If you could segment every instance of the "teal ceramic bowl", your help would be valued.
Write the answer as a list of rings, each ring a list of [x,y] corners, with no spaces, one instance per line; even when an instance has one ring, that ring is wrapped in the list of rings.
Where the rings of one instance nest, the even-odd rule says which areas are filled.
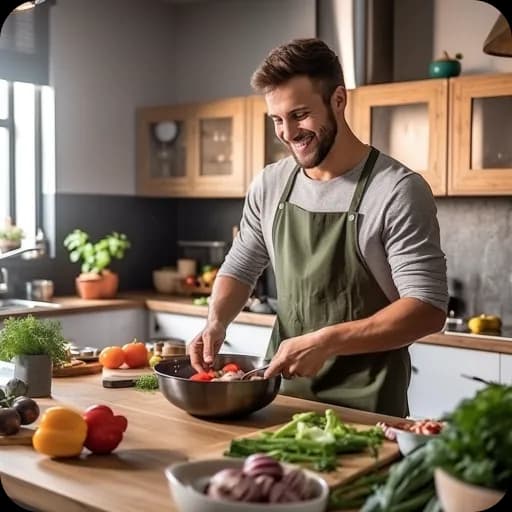
[[[432,61],[429,65],[429,78],[446,78],[460,75],[461,69],[461,65],[459,60],[453,59],[448,60],[438,60]]]

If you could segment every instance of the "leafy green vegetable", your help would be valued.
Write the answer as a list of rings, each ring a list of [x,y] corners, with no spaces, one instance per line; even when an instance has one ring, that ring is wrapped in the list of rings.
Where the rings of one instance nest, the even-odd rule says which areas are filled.
[[[155,374],[151,374],[147,375],[142,375],[138,377],[135,381],[135,389],[142,391],[153,391],[159,389],[158,379]]]
[[[255,438],[244,438],[232,440],[229,450],[224,454],[233,457],[245,457],[253,453],[265,453],[284,462],[309,463],[318,471],[334,471],[338,465],[338,454],[358,452],[368,449],[375,456],[383,440],[383,431],[377,427],[370,428],[366,430],[359,430],[343,423],[335,414],[333,410],[329,409],[322,415],[312,412],[299,413],[294,415],[291,421],[274,432],[266,432]]]
[[[477,392],[472,399],[463,400],[448,417],[448,424],[430,444],[432,465],[441,467],[454,476],[470,484],[502,490],[512,489],[512,387],[499,384],[492,384]]]
[[[63,336],[60,322],[51,320],[38,319],[31,315],[17,318],[11,317],[5,320],[3,328],[0,331],[0,359],[6,361],[10,361],[13,357],[23,355],[49,355],[54,365],[59,365],[67,360],[67,346],[68,342]]]
[[[435,494],[433,471],[428,458],[428,444],[419,447],[401,460],[390,467],[388,477],[385,483],[375,488],[373,494],[368,496],[362,508],[362,512],[412,512],[421,510],[432,501]]]

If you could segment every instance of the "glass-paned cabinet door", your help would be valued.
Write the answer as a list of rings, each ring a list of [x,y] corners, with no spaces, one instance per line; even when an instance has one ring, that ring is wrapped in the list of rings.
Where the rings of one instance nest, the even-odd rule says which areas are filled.
[[[423,175],[435,195],[446,195],[448,104],[448,84],[446,80],[440,79],[364,86],[352,90],[352,119],[354,131],[359,138],[399,161],[411,169]]]
[[[499,74],[461,77],[451,80],[452,115],[451,122],[452,143],[451,147],[452,165],[449,183],[450,194],[463,195],[493,195],[512,194],[512,74]]]
[[[251,153],[249,164],[249,178],[251,179],[263,169],[267,165],[277,161],[290,155],[288,147],[279,140],[275,132],[273,120],[267,115],[266,104],[263,97],[259,96],[251,96],[247,98],[248,106],[248,110],[250,114],[250,127],[247,146],[250,147]]]
[[[174,107],[151,107],[139,109],[137,113],[137,192],[142,195],[160,196],[179,195],[190,195],[192,184],[193,155],[191,149],[193,142],[194,131],[191,108],[186,106]]]
[[[195,116],[198,136],[195,147],[197,148],[197,165],[194,174],[194,193],[199,196],[222,197],[240,197],[244,196],[246,163],[245,159],[245,124],[246,120],[244,98],[232,98],[196,105]]]

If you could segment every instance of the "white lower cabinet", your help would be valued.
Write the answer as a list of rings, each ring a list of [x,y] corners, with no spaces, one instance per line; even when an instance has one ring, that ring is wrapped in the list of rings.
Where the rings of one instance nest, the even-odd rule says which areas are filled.
[[[220,353],[230,353],[254,355],[261,357],[265,355],[269,341],[272,328],[239,323],[233,323],[227,328],[226,341],[221,348]],[[182,339],[188,344],[204,328],[207,318],[163,312],[149,312],[149,327],[150,337],[169,337]]]
[[[508,354],[500,354],[500,382],[508,385],[512,385],[512,355]]]
[[[489,381],[498,381],[500,377],[500,354],[488,352],[425,344],[415,343],[410,348],[411,360],[413,368],[413,372],[408,392],[410,416],[421,418],[439,418],[445,413],[452,411],[462,399],[473,397],[476,391],[483,388],[485,384],[462,377],[462,374],[480,378]]]
[[[140,308],[135,309],[110,310],[46,317],[51,320],[58,320],[61,324],[64,335],[71,341],[80,347],[89,346],[101,348],[112,345],[122,345],[131,341],[135,338],[146,342],[147,336],[147,310]]]

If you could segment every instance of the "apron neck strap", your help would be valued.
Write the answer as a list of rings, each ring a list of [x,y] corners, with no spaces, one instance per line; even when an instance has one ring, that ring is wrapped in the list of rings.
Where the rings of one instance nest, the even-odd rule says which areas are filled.
[[[372,146],[370,152],[360,176],[353,196],[349,210],[351,212],[357,212],[359,208],[361,201],[365,191],[372,171],[379,154],[378,150]]]
[[[380,152],[372,146],[370,152],[360,176],[353,196],[349,211],[356,212],[358,211],[359,205],[364,194],[367,184],[375,163]],[[296,180],[298,174],[301,169],[299,165],[296,165],[287,182],[282,194],[280,201],[282,203],[288,201],[292,189]]]

